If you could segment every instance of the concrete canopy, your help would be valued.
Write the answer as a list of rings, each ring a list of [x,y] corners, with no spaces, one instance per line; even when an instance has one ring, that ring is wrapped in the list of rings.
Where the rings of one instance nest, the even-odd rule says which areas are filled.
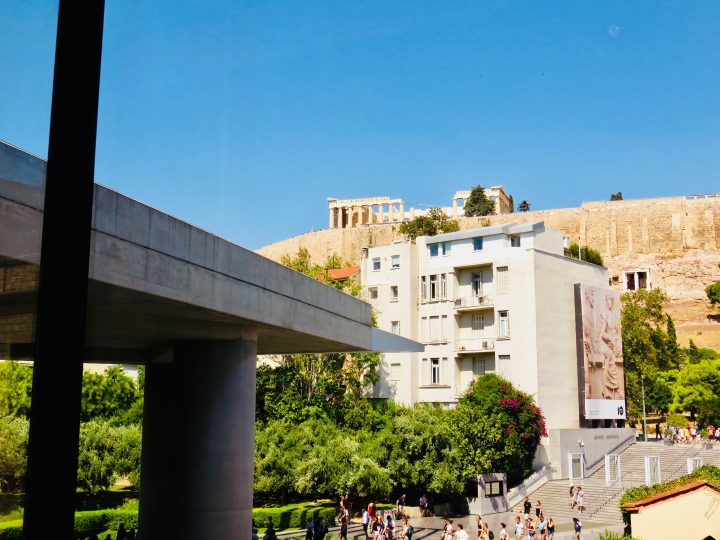
[[[230,340],[239,338],[251,326],[257,334],[258,354],[378,351],[422,351],[422,344],[371,327],[368,304],[205,231],[97,184],[95,188],[89,279],[88,322],[87,332],[88,361],[109,362],[146,362],[159,355],[174,342],[196,340]],[[0,142],[0,231],[0,254],[7,260],[38,265],[42,212],[42,189],[45,173],[45,161]],[[0,308],[5,312],[33,312],[34,292],[0,294]],[[30,350],[22,339],[13,344],[16,351]]]

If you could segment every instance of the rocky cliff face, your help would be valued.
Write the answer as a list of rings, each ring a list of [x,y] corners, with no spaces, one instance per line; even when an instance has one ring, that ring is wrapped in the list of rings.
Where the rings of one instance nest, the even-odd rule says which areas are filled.
[[[601,253],[615,287],[622,290],[623,272],[634,270],[648,270],[651,285],[665,290],[672,300],[667,310],[674,316],[679,337],[685,344],[690,337],[699,345],[720,349],[720,318],[714,317],[706,305],[705,286],[720,279],[720,195],[710,196],[691,196],[584,203],[581,207],[489,216],[492,224],[516,222],[544,221],[546,227],[561,230],[571,241],[590,246]],[[321,262],[334,251],[350,262],[359,262],[362,247],[387,244],[402,239],[395,225],[386,224],[317,231],[295,237],[261,248],[258,253],[278,261],[284,254],[294,254],[301,248],[308,249],[314,261]],[[483,218],[460,218],[461,229],[479,227]]]

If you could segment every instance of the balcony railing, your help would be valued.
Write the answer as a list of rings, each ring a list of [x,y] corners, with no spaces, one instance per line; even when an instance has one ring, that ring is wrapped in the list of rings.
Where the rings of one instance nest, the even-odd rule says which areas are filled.
[[[463,297],[455,299],[455,309],[461,310],[466,309],[480,308],[489,307],[493,307],[493,302],[491,297],[487,296],[471,296],[467,297]]]
[[[495,342],[494,338],[476,338],[474,339],[470,339],[456,340],[456,351],[459,353],[488,352],[495,350]]]

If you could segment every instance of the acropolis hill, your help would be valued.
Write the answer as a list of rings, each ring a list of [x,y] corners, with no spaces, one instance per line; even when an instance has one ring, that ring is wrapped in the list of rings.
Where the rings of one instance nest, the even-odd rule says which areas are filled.
[[[715,194],[583,203],[580,207],[493,215],[486,218],[458,217],[461,229],[478,228],[485,219],[493,224],[544,221],[547,227],[560,230],[571,240],[598,250],[609,270],[612,285],[622,291],[626,272],[646,271],[651,287],[664,289],[672,300],[667,309],[674,318],[680,341],[686,343],[691,337],[698,346],[707,346],[720,350],[720,317],[712,318],[703,289],[709,284],[720,279],[720,195]],[[306,248],[315,262],[321,263],[334,251],[347,261],[358,263],[364,247],[388,244],[404,238],[398,231],[400,220],[396,209],[393,213],[393,219],[387,220],[388,212],[379,211],[383,219],[377,220],[378,213],[366,206],[364,210],[348,214],[352,227],[347,222],[338,224],[336,211],[332,228],[308,233],[266,246],[258,250],[260,254],[278,261],[284,255],[295,255],[300,248]],[[333,220],[332,201],[329,209]]]

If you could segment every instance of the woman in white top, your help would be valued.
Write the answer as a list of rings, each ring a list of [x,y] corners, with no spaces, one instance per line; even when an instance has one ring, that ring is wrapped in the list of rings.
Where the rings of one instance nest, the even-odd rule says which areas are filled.
[[[510,540],[510,536],[507,532],[505,523],[501,523],[501,529],[499,535],[499,540]]]
[[[516,518],[515,531],[516,540],[523,540],[524,534],[524,526],[520,517],[521,516],[517,516]]]

